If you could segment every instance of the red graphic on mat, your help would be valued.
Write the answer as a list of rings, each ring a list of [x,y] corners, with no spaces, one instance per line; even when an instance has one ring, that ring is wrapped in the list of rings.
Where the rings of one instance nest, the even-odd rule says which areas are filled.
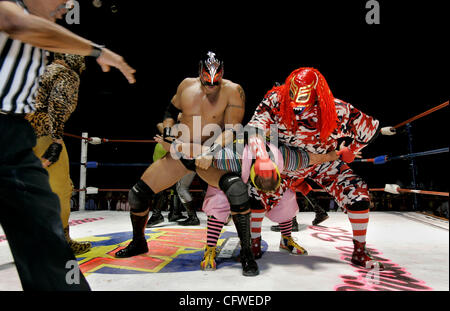
[[[128,273],[132,272],[139,273],[159,272],[163,269],[171,271],[171,269],[177,271],[180,267],[173,267],[167,266],[182,255],[187,256],[198,253],[200,257],[205,244],[205,237],[206,233],[204,229],[192,229],[162,228],[151,230],[146,235],[149,250],[147,253],[128,258],[114,258],[116,252],[122,249],[128,244],[128,240],[123,240],[124,236],[122,233],[109,234],[104,236],[111,238],[106,240],[98,242],[93,242],[93,248],[85,257],[78,262],[83,273],[90,273],[97,272],[101,269],[109,273]],[[199,266],[199,260],[194,261],[195,267]],[[120,247],[115,243],[122,244]]]
[[[69,222],[69,226],[75,226],[81,224],[92,222],[105,219],[102,217],[98,217],[100,218],[88,218],[77,220],[72,220]]]
[[[73,220],[69,222],[69,226],[75,226],[81,224],[92,222],[105,219],[102,217],[98,217],[100,218],[89,218],[77,220]],[[7,241],[7,239],[5,235],[0,235],[0,243],[6,241]]]
[[[339,291],[431,291],[433,289],[425,285],[424,281],[413,278],[409,272],[404,268],[388,259],[381,256],[381,252],[373,248],[367,247],[374,259],[382,263],[385,268],[382,272],[375,269],[364,269],[352,264],[350,260],[353,252],[353,246],[339,246],[335,248],[341,252],[341,259],[347,262],[355,268],[356,275],[341,275],[340,277],[344,284],[335,285],[334,290]],[[346,230],[336,227],[331,227],[309,226],[310,229],[316,231],[310,235],[323,241],[330,242],[352,241],[352,234]]]

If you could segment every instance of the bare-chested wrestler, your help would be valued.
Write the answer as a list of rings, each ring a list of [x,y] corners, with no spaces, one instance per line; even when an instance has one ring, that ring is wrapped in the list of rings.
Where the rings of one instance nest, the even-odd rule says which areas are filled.
[[[165,113],[163,139],[157,136],[171,152],[161,159],[155,162],[149,167],[130,191],[128,197],[131,209],[130,215],[133,228],[133,239],[127,247],[117,252],[114,256],[122,258],[133,256],[148,252],[147,242],[144,234],[149,211],[148,201],[157,193],[172,186],[185,175],[194,171],[211,186],[221,189],[226,195],[229,201],[232,215],[241,243],[241,250],[240,259],[245,277],[259,274],[259,270],[251,250],[250,219],[250,207],[247,187],[238,174],[217,169],[211,166],[213,155],[233,140],[233,131],[231,126],[240,125],[245,114],[245,95],[241,86],[229,80],[223,79],[223,62],[217,58],[215,53],[208,52],[206,58],[200,61],[199,72],[199,78],[186,78],[180,84]],[[173,127],[180,111],[182,115],[176,132]]]

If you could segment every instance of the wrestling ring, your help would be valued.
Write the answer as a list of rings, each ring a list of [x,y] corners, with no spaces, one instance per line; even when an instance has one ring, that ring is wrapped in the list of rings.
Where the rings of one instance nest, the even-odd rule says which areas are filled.
[[[369,271],[350,264],[350,259],[353,249],[351,227],[347,217],[343,212],[330,211],[328,220],[318,226],[310,225],[315,213],[300,209],[297,218],[300,224],[299,231],[292,234],[309,251],[309,256],[292,256],[278,251],[280,234],[269,229],[274,223],[265,217],[262,225],[263,257],[258,260],[260,275],[253,278],[246,278],[241,275],[241,266],[233,257],[238,247],[236,230],[232,224],[224,227],[218,245],[223,251],[218,258],[217,271],[201,271],[200,267],[206,236],[206,215],[199,212],[200,226],[182,227],[168,221],[159,226],[145,229],[150,252],[131,258],[114,258],[114,253],[128,244],[132,236],[128,212],[104,210],[85,210],[86,196],[107,192],[128,192],[129,189],[117,189],[88,185],[88,171],[101,167],[139,167],[143,170],[152,163],[116,163],[88,161],[88,146],[101,149],[101,145],[115,143],[154,144],[154,140],[124,140],[91,137],[85,132],[81,136],[65,133],[66,137],[81,140],[80,162],[72,162],[71,166],[79,166],[80,181],[77,187],[79,211],[72,212],[70,224],[72,239],[92,242],[92,250],[77,257],[80,266],[93,290],[104,291],[138,290],[193,291],[449,291],[449,231],[448,219],[418,211],[418,196],[429,196],[433,199],[448,203],[449,192],[417,189],[416,159],[450,152],[449,148],[441,146],[431,150],[417,151],[413,149],[411,129],[413,122],[448,106],[448,101],[398,124],[383,135],[397,135],[397,129],[405,128],[409,145],[409,154],[391,155],[383,154],[370,158],[354,160],[360,165],[371,165],[375,167],[393,161],[409,161],[411,186],[406,188],[396,184],[370,185],[370,192],[392,196],[411,196],[412,208],[408,211],[371,211],[367,237],[367,246],[376,259],[383,263],[386,269],[382,271]],[[0,277],[3,281],[0,285],[0,290],[21,290],[20,282],[3,232],[0,226]],[[321,189],[313,189],[316,195],[326,196]],[[245,282],[245,286],[236,287],[236,281]],[[203,189],[191,189],[193,193]],[[162,212],[166,220],[168,212]]]

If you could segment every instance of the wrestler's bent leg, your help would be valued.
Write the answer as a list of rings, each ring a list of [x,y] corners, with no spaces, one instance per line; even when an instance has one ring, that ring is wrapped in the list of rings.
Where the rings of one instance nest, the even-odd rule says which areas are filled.
[[[215,259],[216,257],[216,250],[217,242],[220,236],[223,227],[230,212],[229,203],[227,197],[220,189],[209,186],[208,187],[202,207],[202,209],[207,216],[207,231],[206,244],[203,259],[200,265],[202,270],[216,270],[216,265]]]
[[[241,242],[241,249],[240,258],[243,269],[243,276],[254,276],[259,274],[259,270],[251,250],[251,244],[250,221],[251,212],[247,187],[240,177],[237,173],[221,171],[211,166],[208,170],[197,170],[198,175],[210,185],[214,187],[219,188],[224,192],[229,202],[231,212],[236,229]]]
[[[269,219],[275,222],[278,222],[281,234],[279,249],[290,253],[296,255],[307,255],[308,253],[304,248],[295,242],[292,236],[293,218],[295,217],[299,210],[295,192],[289,189],[284,192],[282,197],[279,201],[277,205],[265,214]]]
[[[258,259],[262,257],[261,242],[261,237],[262,223],[266,213],[265,209],[261,202],[253,198],[250,198],[251,210],[251,246],[254,257]]]
[[[134,256],[148,252],[148,248],[145,236],[145,229],[148,218],[149,209],[152,199],[155,194],[168,188],[175,184],[179,179],[185,175],[188,171],[179,161],[172,158],[169,153],[163,158],[158,160],[151,165],[144,173],[141,178],[132,188],[129,192],[128,197],[130,208],[130,215],[133,231],[133,238],[127,247],[117,252],[115,256],[119,258],[124,258]]]
[[[372,268],[375,266],[382,270],[384,268],[382,264],[375,261],[367,251],[365,247],[366,243],[366,236],[369,219],[370,198],[367,184],[358,176],[352,171],[348,165],[340,161],[335,161],[328,166],[326,170],[321,171],[314,179],[319,185],[324,185],[328,193],[334,197],[337,204],[342,208],[346,210],[353,230],[353,235],[354,251],[352,257],[352,263],[367,268]]]

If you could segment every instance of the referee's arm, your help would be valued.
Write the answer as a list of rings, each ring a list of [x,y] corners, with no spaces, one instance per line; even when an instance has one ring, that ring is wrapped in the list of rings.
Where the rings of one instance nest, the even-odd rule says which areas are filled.
[[[0,31],[5,32],[12,38],[49,51],[55,52],[88,56],[92,53],[94,46],[92,42],[79,36],[60,26],[43,18],[33,15],[24,13],[23,9],[16,4],[8,1],[0,1]],[[128,65],[121,56],[103,47],[101,55],[97,59],[97,61],[104,71],[109,71],[110,66],[118,68],[131,84],[135,82],[134,74],[135,70]]]

